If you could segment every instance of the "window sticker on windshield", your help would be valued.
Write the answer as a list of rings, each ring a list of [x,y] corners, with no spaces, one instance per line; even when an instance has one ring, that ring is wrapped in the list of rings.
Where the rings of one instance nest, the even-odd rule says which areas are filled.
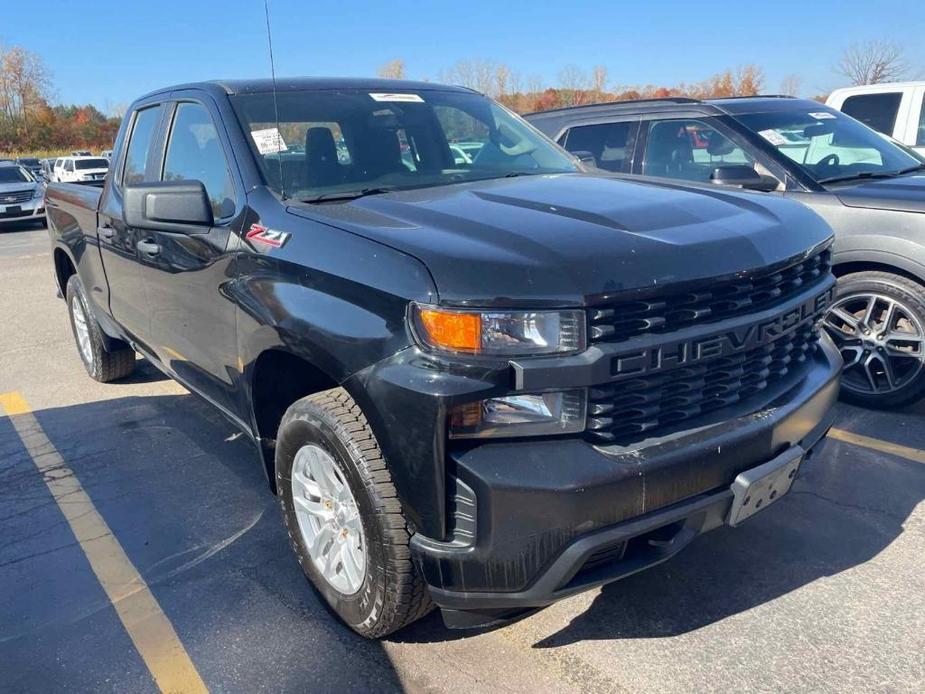
[[[378,102],[406,102],[423,103],[424,101],[422,97],[417,94],[409,93],[370,93],[369,96],[374,100]]]
[[[259,153],[263,155],[288,151],[288,147],[276,127],[271,128],[253,131],[251,133]]]
[[[767,141],[773,145],[778,146],[787,144],[787,139],[774,129],[767,129],[765,130],[759,131],[759,134]]]
[[[835,115],[827,112],[810,112],[808,115],[813,118],[819,120],[831,119],[835,119],[836,117]]]

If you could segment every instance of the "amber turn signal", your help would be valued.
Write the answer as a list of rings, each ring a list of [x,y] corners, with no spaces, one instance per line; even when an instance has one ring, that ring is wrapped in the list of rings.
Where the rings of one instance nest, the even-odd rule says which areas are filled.
[[[426,342],[433,346],[452,351],[460,351],[475,352],[479,351],[481,344],[481,317],[479,313],[467,312],[456,312],[424,308],[419,308],[419,315],[420,323],[426,332]]]

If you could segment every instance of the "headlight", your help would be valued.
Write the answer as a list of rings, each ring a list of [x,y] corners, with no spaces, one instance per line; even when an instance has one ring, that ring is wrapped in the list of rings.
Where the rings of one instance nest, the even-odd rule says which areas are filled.
[[[572,353],[585,349],[585,316],[582,310],[508,312],[451,310],[414,305],[412,313],[414,335],[427,347],[448,352],[508,356],[524,356]]]
[[[586,409],[586,392],[582,389],[537,394],[522,394],[483,400],[464,404],[451,408],[449,422],[449,438],[520,437],[579,433],[585,429]]]

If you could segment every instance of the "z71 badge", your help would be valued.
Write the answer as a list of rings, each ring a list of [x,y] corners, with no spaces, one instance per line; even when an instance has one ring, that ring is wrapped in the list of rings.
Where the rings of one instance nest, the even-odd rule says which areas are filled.
[[[288,240],[290,236],[288,232],[273,230],[258,224],[252,224],[246,236],[247,240],[274,247],[282,247]]]

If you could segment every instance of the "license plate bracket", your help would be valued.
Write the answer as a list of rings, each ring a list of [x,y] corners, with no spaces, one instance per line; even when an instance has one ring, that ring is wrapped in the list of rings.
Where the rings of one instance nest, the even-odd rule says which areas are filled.
[[[730,526],[737,526],[745,520],[785,495],[791,487],[805,454],[804,448],[794,445],[775,458],[768,462],[740,473],[731,486],[734,498],[727,521]]]

